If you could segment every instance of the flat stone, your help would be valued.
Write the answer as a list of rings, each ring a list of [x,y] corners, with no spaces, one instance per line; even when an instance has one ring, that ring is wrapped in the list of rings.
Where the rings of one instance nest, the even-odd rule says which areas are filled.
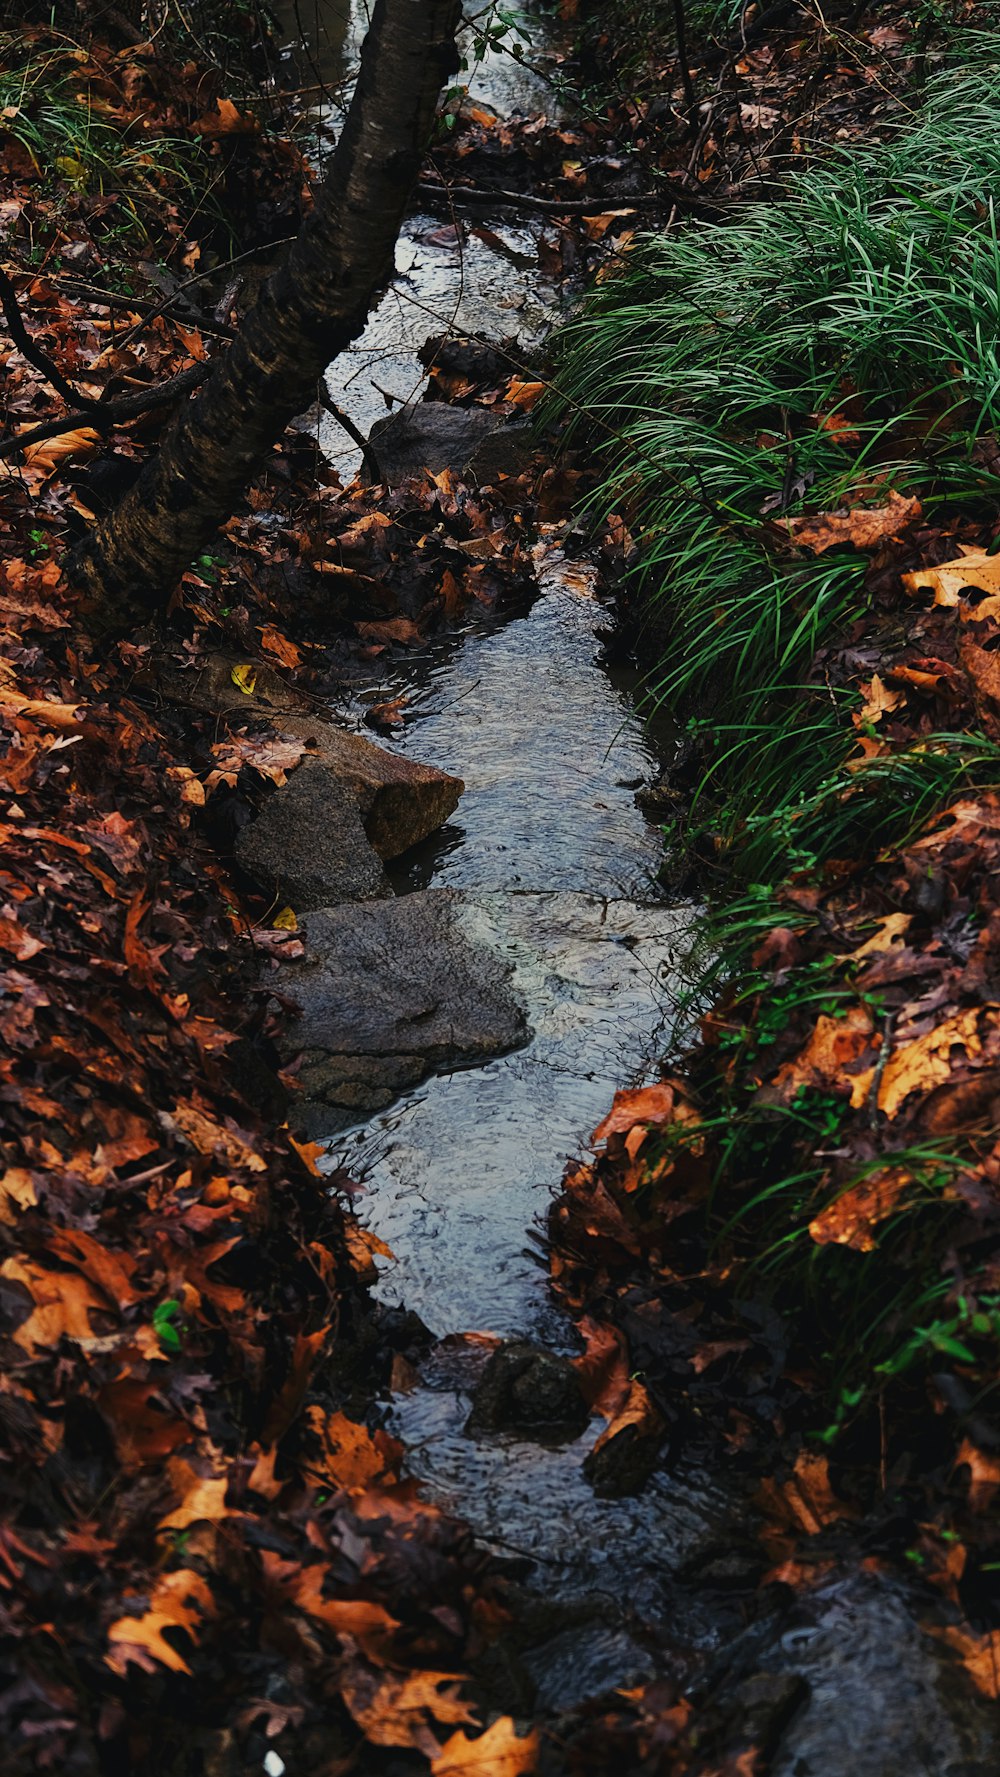
[[[535,435],[529,423],[519,419],[511,420],[484,407],[458,408],[447,403],[428,401],[404,408],[375,423],[368,438],[384,479],[391,487],[420,472],[442,473],[446,468],[483,482],[501,473],[516,474],[525,468],[535,451]]]
[[[432,1071],[474,1065],[522,1045],[529,1033],[524,1013],[510,987],[511,962],[470,932],[459,891],[431,888],[393,901],[327,908],[310,913],[301,928],[307,955],[283,974],[282,988],[297,1004],[301,1015],[289,1023],[281,1048],[286,1062],[299,1055],[302,1082],[309,1099],[326,1107],[321,1124],[328,1131],[381,1108]],[[298,1118],[302,1128],[315,1126],[308,1111]]]
[[[392,895],[382,860],[367,838],[356,794],[337,775],[317,760],[307,759],[291,772],[284,786],[270,793],[255,820],[241,830],[235,842],[235,858],[262,888],[299,911]]]

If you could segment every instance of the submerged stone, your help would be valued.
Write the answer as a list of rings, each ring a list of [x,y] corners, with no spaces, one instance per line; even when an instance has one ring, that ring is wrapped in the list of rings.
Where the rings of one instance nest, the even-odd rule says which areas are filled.
[[[498,1348],[491,1358],[474,1395],[474,1404],[466,1426],[469,1433],[508,1432],[530,1437],[571,1438],[580,1435],[591,1417],[581,1392],[577,1369],[570,1359],[531,1342],[513,1341]]]

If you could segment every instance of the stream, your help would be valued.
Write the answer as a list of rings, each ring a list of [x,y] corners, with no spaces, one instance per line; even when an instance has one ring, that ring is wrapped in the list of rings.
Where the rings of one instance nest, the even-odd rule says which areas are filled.
[[[537,596],[526,614],[471,616],[465,628],[384,666],[344,714],[360,727],[366,705],[405,696],[407,727],[389,746],[464,778],[467,787],[452,821],[396,868],[397,895],[436,886],[460,890],[465,925],[506,958],[532,1034],[524,1047],[481,1066],[435,1076],[362,1125],[328,1128],[328,1160],[361,1182],[360,1217],[391,1250],[375,1290],[382,1301],[417,1313],[433,1340],[419,1373],[393,1396],[387,1423],[407,1446],[409,1471],[498,1555],[521,1560],[537,1617],[516,1655],[531,1709],[557,1710],[665,1673],[720,1689],[760,1673],[801,1676],[804,1696],[769,1768],[776,1777],[968,1777],[991,1768],[992,1729],[982,1709],[962,1698],[896,1582],[856,1571],[832,1575],[802,1603],[747,1622],[738,1592],[697,1579],[717,1554],[738,1547],[750,1510],[742,1487],[678,1459],[658,1470],[636,1498],[597,1499],[582,1470],[603,1422],[564,1443],[466,1430],[474,1393],[498,1339],[527,1338],[563,1354],[579,1349],[575,1329],[551,1296],[537,1235],[567,1160],[583,1151],[618,1088],[655,1078],[671,1039],[697,908],[665,904],[656,886],[663,841],[635,804],[635,787],[659,771],[658,748],[636,713],[629,677],[604,665],[598,633],[609,621],[593,568],[562,556],[559,532],[542,527]],[[551,323],[560,294],[539,269],[538,229],[489,218],[494,244],[469,234],[462,246],[438,218],[418,212],[403,227],[394,279],[354,350],[328,372],[330,394],[364,432],[394,404],[419,400],[425,377],[417,353],[428,334],[465,330],[535,342]],[[297,82],[325,84],[319,123],[334,123],[365,23],[362,7],[331,0],[285,0],[279,9]],[[504,111],[553,109],[545,81],[492,53],[465,75],[473,97]],[[324,416],[319,439],[344,480],[358,468],[358,453]],[[544,61],[546,26],[538,26],[533,56]]]

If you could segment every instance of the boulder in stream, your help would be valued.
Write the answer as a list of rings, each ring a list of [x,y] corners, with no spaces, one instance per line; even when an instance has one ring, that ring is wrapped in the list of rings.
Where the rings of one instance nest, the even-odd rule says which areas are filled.
[[[500,1346],[492,1355],[477,1388],[466,1430],[471,1433],[505,1432],[525,1437],[552,1440],[576,1438],[585,1428],[591,1415],[581,1392],[578,1370],[571,1359],[528,1341],[511,1341]]]
[[[336,775],[317,762],[306,760],[288,776],[286,784],[268,796],[255,820],[239,832],[235,844],[236,861],[277,901],[290,902],[298,911],[392,895],[381,858],[368,840],[357,798]]]
[[[436,474],[448,468],[470,479],[488,482],[500,474],[518,474],[528,466],[537,445],[532,425],[520,419],[512,420],[485,407],[459,408],[443,402],[423,402],[401,409],[374,424],[368,439],[384,480],[391,486],[426,470]]]
[[[303,924],[306,958],[289,966],[281,986],[298,1004],[300,1016],[290,1024],[283,1040],[284,1060],[300,1057],[299,1077],[312,1106],[299,1107],[295,1117],[300,1127],[330,1132],[385,1106],[432,1071],[475,1065],[520,1046],[530,1035],[524,1012],[511,989],[512,964],[479,938],[468,919],[461,893],[445,888],[424,890],[395,900],[326,908],[311,913]]]

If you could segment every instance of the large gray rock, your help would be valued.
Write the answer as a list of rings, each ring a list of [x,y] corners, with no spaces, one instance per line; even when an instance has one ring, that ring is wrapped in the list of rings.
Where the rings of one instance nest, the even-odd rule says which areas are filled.
[[[422,840],[451,817],[464,789],[463,781],[432,766],[380,747],[364,737],[311,717],[292,715],[282,719],[281,732],[302,741],[308,750],[308,756],[353,794],[370,844],[382,859],[390,860]]]
[[[463,917],[463,896],[452,889],[429,889],[392,901],[324,909],[310,914],[304,924],[306,959],[290,966],[281,986],[296,1001],[302,1015],[288,1025],[283,1042],[284,1059],[301,1056],[299,1074],[307,1099],[326,1107],[318,1121],[326,1131],[338,1122],[342,1126],[382,1107],[431,1072],[485,1061],[520,1045],[529,1035],[524,1013],[510,987],[511,963],[473,935]],[[317,1126],[309,1111],[299,1114],[300,1127]]]
[[[441,402],[424,402],[399,410],[376,423],[368,438],[384,480],[392,486],[425,470],[437,474],[448,468],[470,479],[487,482],[502,474],[517,474],[527,467],[536,449],[532,425],[522,420],[512,420],[485,407],[460,408]]]
[[[274,899],[291,903],[298,911],[388,896],[392,894],[382,860],[367,838],[356,794],[320,762],[308,758],[290,774],[285,785],[271,794],[252,823],[240,831],[235,847],[237,861]]]

